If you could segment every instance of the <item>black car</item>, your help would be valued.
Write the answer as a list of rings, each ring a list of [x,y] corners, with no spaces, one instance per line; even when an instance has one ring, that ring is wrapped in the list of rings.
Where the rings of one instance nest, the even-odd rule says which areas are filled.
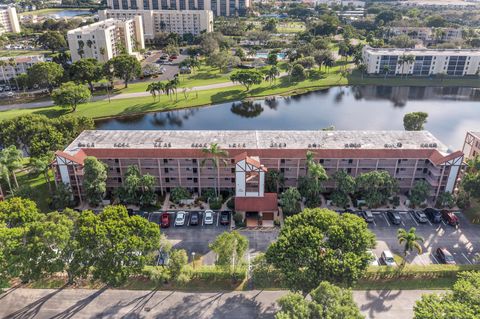
[[[199,223],[200,218],[199,216],[199,212],[193,211],[195,212],[191,212],[190,217],[190,225],[198,225]]]
[[[399,225],[401,222],[401,218],[399,213],[395,211],[388,211],[387,214],[387,216],[392,224],[397,225]]]
[[[432,208],[426,208],[424,211],[425,214],[430,221],[430,222],[435,223],[440,223],[442,219],[442,215],[441,215],[440,211],[437,210]]]
[[[226,211],[222,211],[220,214],[220,224],[224,225],[228,225],[230,222],[230,212]]]

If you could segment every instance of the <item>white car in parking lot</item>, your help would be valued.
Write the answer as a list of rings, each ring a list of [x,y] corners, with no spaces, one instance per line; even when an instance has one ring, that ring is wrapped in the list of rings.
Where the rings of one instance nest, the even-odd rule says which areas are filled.
[[[387,266],[391,267],[396,266],[396,263],[394,259],[393,255],[390,250],[386,250],[384,251],[383,251],[381,256],[383,263]]]
[[[212,210],[206,210],[204,213],[204,224],[207,225],[212,225],[213,223],[213,216],[214,214]]]
[[[185,225],[186,216],[186,212],[182,211],[179,211],[176,216],[175,221],[175,226],[181,226]]]

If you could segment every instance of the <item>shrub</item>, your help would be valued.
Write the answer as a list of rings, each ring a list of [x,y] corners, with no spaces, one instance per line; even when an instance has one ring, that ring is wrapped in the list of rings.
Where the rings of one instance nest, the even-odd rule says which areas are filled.
[[[214,198],[210,200],[209,204],[211,209],[213,210],[217,210],[221,209],[222,205],[222,197],[220,196],[221,197]]]
[[[171,279],[171,276],[169,271],[166,267],[160,266],[147,266],[143,269],[142,274],[152,281],[158,285],[167,282]]]
[[[235,209],[235,199],[233,196],[231,199],[227,201],[227,206],[230,210],[234,211]]]
[[[211,188],[206,188],[208,189],[202,190],[202,194],[201,197],[204,202],[206,202],[216,197],[216,193],[215,189]]]
[[[179,203],[181,200],[190,198],[191,196],[191,195],[187,189],[181,187],[177,187],[170,191],[170,200],[175,203]]]
[[[398,207],[400,204],[400,200],[399,196],[394,196],[392,199],[391,203],[394,204],[392,205]]]
[[[235,222],[236,227],[243,227],[245,225],[243,215],[237,212],[235,212],[233,216],[233,219]]]

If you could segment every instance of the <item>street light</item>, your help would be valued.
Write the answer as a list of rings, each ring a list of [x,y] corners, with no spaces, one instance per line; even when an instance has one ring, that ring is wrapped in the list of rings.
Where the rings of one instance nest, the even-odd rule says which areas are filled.
[[[192,261],[193,269],[195,269],[195,252],[190,253],[192,254]]]

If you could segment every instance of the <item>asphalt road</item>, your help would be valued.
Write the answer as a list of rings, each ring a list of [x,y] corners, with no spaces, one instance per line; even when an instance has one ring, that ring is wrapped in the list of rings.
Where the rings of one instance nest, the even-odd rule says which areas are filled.
[[[201,319],[205,318],[222,319],[242,319],[255,318],[262,319],[273,318],[278,308],[275,300],[284,295],[287,291],[262,291],[191,293],[172,291],[136,291],[103,289],[99,290],[69,289],[58,290],[46,289],[11,289],[0,296],[0,317],[25,319],[34,318],[42,319],[47,318],[65,319],[70,318],[118,318],[131,319],[135,318],[188,319]],[[367,319],[380,318],[384,319],[397,318],[408,319],[413,317],[413,304],[425,291],[413,290],[415,291],[354,291],[354,298]]]

